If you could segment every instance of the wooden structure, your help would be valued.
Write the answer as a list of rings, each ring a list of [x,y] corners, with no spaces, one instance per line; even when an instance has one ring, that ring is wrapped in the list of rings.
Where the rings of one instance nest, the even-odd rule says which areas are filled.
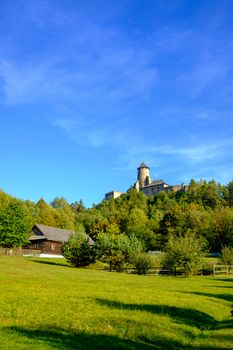
[[[229,275],[233,274],[233,266],[227,265],[214,265],[213,268],[213,274],[214,276],[219,275]]]
[[[36,224],[32,229],[32,234],[29,238],[30,244],[29,249],[36,249],[41,251],[41,253],[48,254],[56,254],[61,255],[61,246],[68,241],[69,236],[76,233],[75,231],[57,228],[44,225],[40,224]],[[89,244],[94,244],[94,241],[87,235],[85,235],[88,240]]]

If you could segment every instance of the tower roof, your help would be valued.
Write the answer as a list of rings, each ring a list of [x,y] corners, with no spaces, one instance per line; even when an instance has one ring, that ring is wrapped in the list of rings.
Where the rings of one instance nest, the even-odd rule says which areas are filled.
[[[150,169],[143,161],[140,166],[139,165],[138,169],[142,168],[146,168]]]

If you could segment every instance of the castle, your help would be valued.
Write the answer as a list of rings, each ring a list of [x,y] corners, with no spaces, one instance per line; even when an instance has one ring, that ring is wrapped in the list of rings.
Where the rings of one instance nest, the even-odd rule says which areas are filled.
[[[165,192],[176,192],[182,190],[182,191],[186,191],[187,190],[187,186],[182,185],[184,184],[178,185],[172,185],[172,186],[166,183],[162,180],[152,180],[150,176],[150,168],[143,162],[137,169],[138,171],[137,176],[137,180],[133,187],[139,192],[140,191],[144,193],[145,195],[149,196],[154,195],[162,191]],[[111,198],[118,198],[124,192],[112,191],[105,194],[105,200],[109,200]]]

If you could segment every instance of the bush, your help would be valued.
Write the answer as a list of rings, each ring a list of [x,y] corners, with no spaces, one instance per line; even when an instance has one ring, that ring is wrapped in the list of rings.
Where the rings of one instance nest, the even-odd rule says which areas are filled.
[[[230,247],[226,246],[222,249],[221,253],[222,255],[222,259],[221,259],[224,264],[228,265],[233,266],[233,247]]]
[[[182,236],[176,237],[170,237],[166,246],[166,251],[163,263],[163,267],[169,269],[175,273],[177,268],[183,273],[186,277],[191,276],[200,271],[203,265],[203,259],[204,255],[202,251],[203,243],[193,232],[188,232],[183,238]]]
[[[158,254],[153,254],[149,252],[149,256],[151,257],[152,265],[155,267],[160,267],[162,266],[164,257],[164,253],[162,252],[156,253]]]
[[[215,264],[215,262],[206,262],[203,264],[202,271],[202,275],[206,276],[211,275],[213,275],[213,268]]]
[[[100,261],[95,261],[97,262],[92,263],[86,267],[89,269],[92,270],[109,270],[109,265],[106,263],[104,263]]]
[[[129,237],[123,234],[109,234],[101,233],[98,237],[96,244],[96,248],[98,259],[103,262],[109,264],[109,269],[110,271],[114,270],[118,272],[122,272],[126,264],[132,261],[132,258],[135,253],[142,251],[142,245],[138,239],[134,236]]]
[[[96,259],[96,255],[94,246],[89,244],[88,239],[86,238],[84,233],[75,233],[69,237],[69,239],[67,243],[63,245],[61,249],[63,254],[67,261],[76,267],[88,266],[89,264],[94,263]]]
[[[149,254],[145,253],[137,253],[139,254],[135,254],[135,255],[132,262],[134,267],[136,270],[137,274],[141,275],[144,274],[144,275],[148,273],[148,272],[152,267],[153,265],[152,258]]]

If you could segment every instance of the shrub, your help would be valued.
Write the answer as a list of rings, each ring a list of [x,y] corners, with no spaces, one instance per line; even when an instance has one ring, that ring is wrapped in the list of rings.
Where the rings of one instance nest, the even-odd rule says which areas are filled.
[[[233,247],[230,247],[226,246],[222,249],[221,253],[222,255],[222,259],[221,259],[224,264],[233,266]]]
[[[202,275],[206,276],[214,274],[213,273],[213,267],[215,264],[215,262],[204,262],[202,269]]]
[[[98,237],[96,244],[96,248],[99,260],[105,263],[108,263],[110,271],[114,270],[119,272],[123,270],[126,264],[132,261],[132,258],[135,253],[142,251],[142,245],[138,239],[134,236],[129,237],[123,234],[109,234],[101,233]]]
[[[106,263],[104,263],[100,261],[95,261],[97,262],[92,263],[86,267],[89,269],[92,270],[109,270],[109,265]]]
[[[149,252],[149,256],[150,256],[152,261],[152,265],[155,267],[161,267],[163,263],[164,255],[164,253],[162,252],[156,253],[158,254],[153,254]]]
[[[152,258],[149,254],[141,252],[142,253],[135,254],[132,263],[133,261],[133,265],[136,270],[137,274],[141,275],[144,274],[144,275],[148,273],[148,272],[152,267],[153,265]]]
[[[89,244],[88,239],[86,238],[84,233],[75,233],[69,237],[69,239],[67,243],[63,245],[61,249],[63,254],[67,261],[76,267],[88,266],[90,264],[95,262],[96,258],[95,248],[94,246]]]
[[[164,256],[163,265],[164,267],[169,269],[175,272],[177,268],[187,277],[192,275],[200,271],[202,267],[203,263],[203,259],[204,255],[202,251],[203,246],[203,242],[192,232],[188,232],[183,238],[182,236],[176,237],[170,237],[166,246],[166,252]]]

